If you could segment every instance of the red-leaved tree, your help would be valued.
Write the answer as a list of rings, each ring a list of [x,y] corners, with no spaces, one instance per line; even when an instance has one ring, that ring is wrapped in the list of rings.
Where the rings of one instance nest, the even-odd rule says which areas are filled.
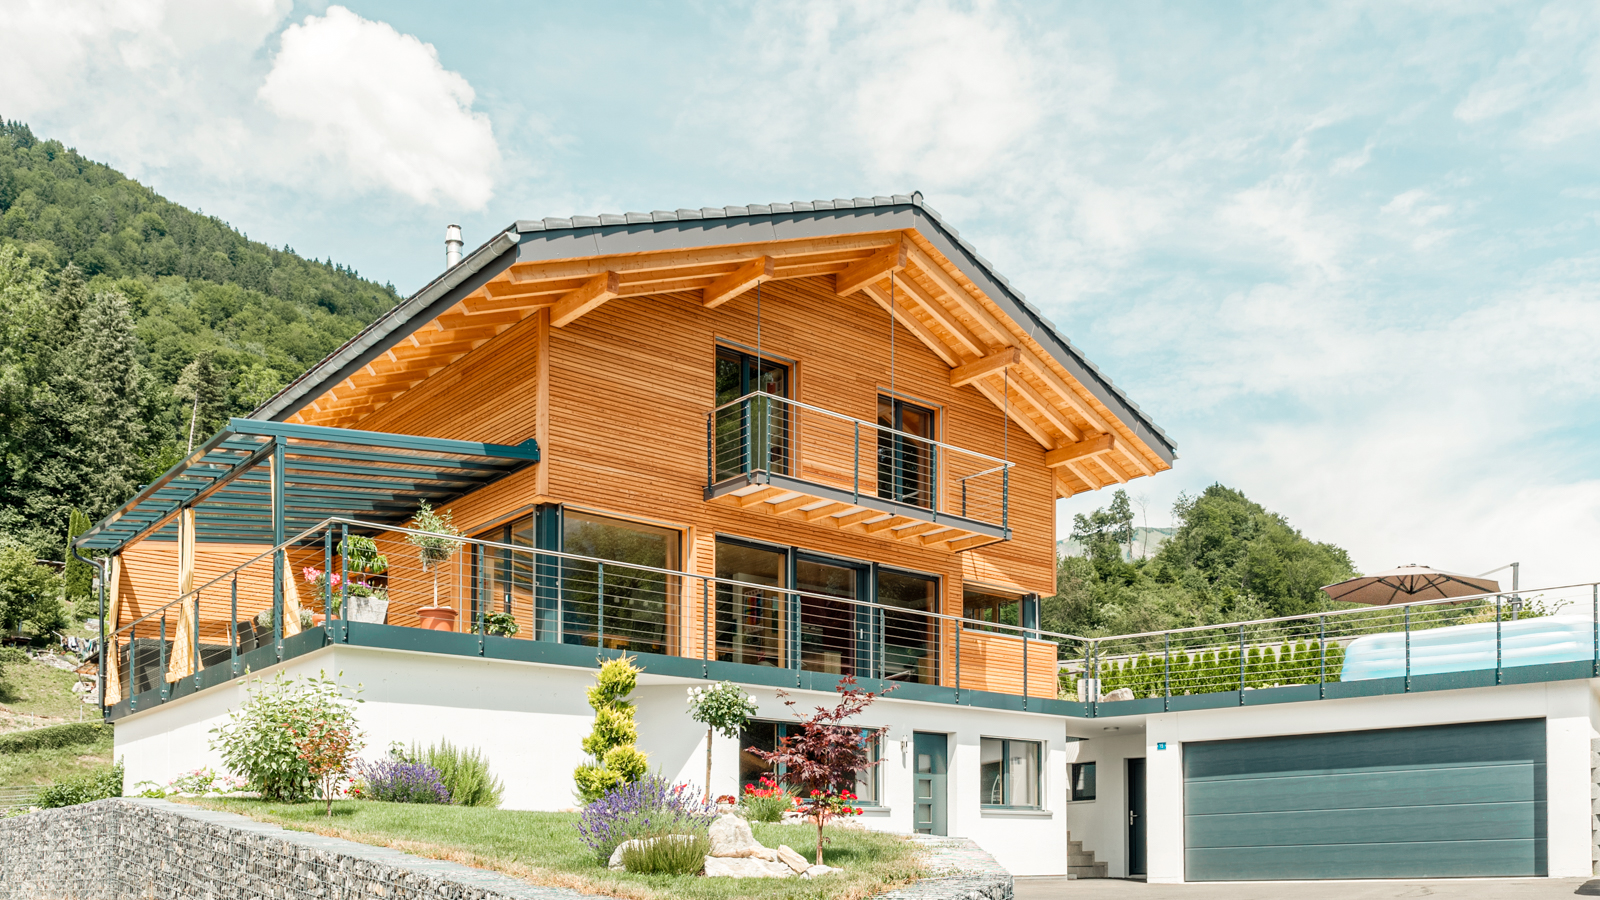
[[[864,729],[844,722],[862,712],[887,690],[878,694],[858,687],[853,676],[844,676],[836,687],[840,702],[831,709],[819,705],[809,717],[794,711],[800,719],[798,732],[791,729],[772,752],[750,747],[749,751],[775,768],[782,767],[784,783],[797,792],[796,807],[801,814],[814,822],[817,830],[816,864],[823,864],[824,826],[832,818],[861,814],[849,789],[854,785],[857,774],[878,765],[882,760],[872,760],[871,745],[885,729]],[[784,703],[793,709],[797,701],[790,699]]]

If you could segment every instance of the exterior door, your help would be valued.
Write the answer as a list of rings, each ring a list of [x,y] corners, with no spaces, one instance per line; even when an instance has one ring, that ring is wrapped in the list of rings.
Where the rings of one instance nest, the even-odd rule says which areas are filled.
[[[935,411],[898,399],[880,395],[878,409],[878,496],[923,508],[932,509],[935,504],[935,456],[933,443]]]
[[[1187,744],[1183,751],[1186,879],[1190,881],[1533,876],[1546,875],[1546,727],[1543,719],[1522,720]]]
[[[727,348],[719,348],[716,357],[716,403],[719,410],[716,416],[713,454],[715,461],[714,479],[718,481],[757,470],[788,474],[790,441],[789,410],[787,406],[762,397],[751,397],[742,403],[726,406],[756,392],[785,398],[789,396],[789,369],[782,364]]]
[[[913,738],[915,759],[914,776],[914,825],[916,833],[942,836],[948,834],[947,811],[948,778],[947,771],[948,734],[915,732]]]
[[[1146,763],[1145,758],[1129,758],[1127,762],[1128,832],[1128,876],[1147,875]]]

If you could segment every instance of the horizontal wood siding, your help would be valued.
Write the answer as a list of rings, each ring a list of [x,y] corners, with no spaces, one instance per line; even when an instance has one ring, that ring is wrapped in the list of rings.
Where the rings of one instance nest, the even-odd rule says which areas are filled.
[[[1015,635],[963,630],[960,639],[960,688],[1018,694],[1023,693],[1024,652],[1022,639]],[[1027,650],[1027,692],[1029,696],[1053,698],[1057,696],[1057,647],[1053,642],[1029,640]],[[954,666],[948,666],[945,684],[957,687]],[[946,641],[950,658],[954,658],[955,641],[952,637]]]

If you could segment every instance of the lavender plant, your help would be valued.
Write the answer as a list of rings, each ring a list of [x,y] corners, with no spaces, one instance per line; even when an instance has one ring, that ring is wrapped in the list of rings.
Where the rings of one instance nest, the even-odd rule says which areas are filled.
[[[717,813],[715,803],[707,799],[697,788],[687,784],[673,784],[661,776],[647,775],[637,781],[621,785],[606,792],[583,808],[577,828],[583,842],[592,849],[601,861],[607,860],[618,846],[629,840],[675,835],[705,835]]]
[[[406,803],[451,804],[451,795],[443,783],[439,770],[426,764],[401,761],[379,761],[362,765],[362,771],[366,784],[362,794],[365,798],[380,801]]]

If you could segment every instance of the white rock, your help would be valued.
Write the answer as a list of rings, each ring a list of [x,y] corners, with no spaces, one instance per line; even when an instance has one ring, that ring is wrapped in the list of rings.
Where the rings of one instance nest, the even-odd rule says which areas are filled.
[[[796,873],[787,865],[756,858],[732,858],[709,856],[705,859],[704,875],[708,877],[720,877],[747,878],[751,877],[778,878],[794,877]]]
[[[804,873],[810,866],[805,857],[786,845],[779,845],[776,852],[779,861],[787,865],[796,873]]]
[[[819,864],[811,866],[799,874],[804,878],[814,878],[836,872],[842,871],[842,869]]]
[[[641,848],[648,845],[651,841],[658,840],[680,841],[693,842],[695,838],[689,835],[668,835],[660,838],[638,839],[626,841],[615,849],[608,860],[608,869],[615,871],[624,871],[623,854],[625,849]]]
[[[710,825],[711,856],[723,858],[754,858],[772,861],[777,861],[776,853],[760,844],[754,837],[748,821],[734,814],[723,814]]]
[[[1128,688],[1119,688],[1103,695],[1100,699],[1101,702],[1115,702],[1133,700],[1135,697],[1132,690]]]

